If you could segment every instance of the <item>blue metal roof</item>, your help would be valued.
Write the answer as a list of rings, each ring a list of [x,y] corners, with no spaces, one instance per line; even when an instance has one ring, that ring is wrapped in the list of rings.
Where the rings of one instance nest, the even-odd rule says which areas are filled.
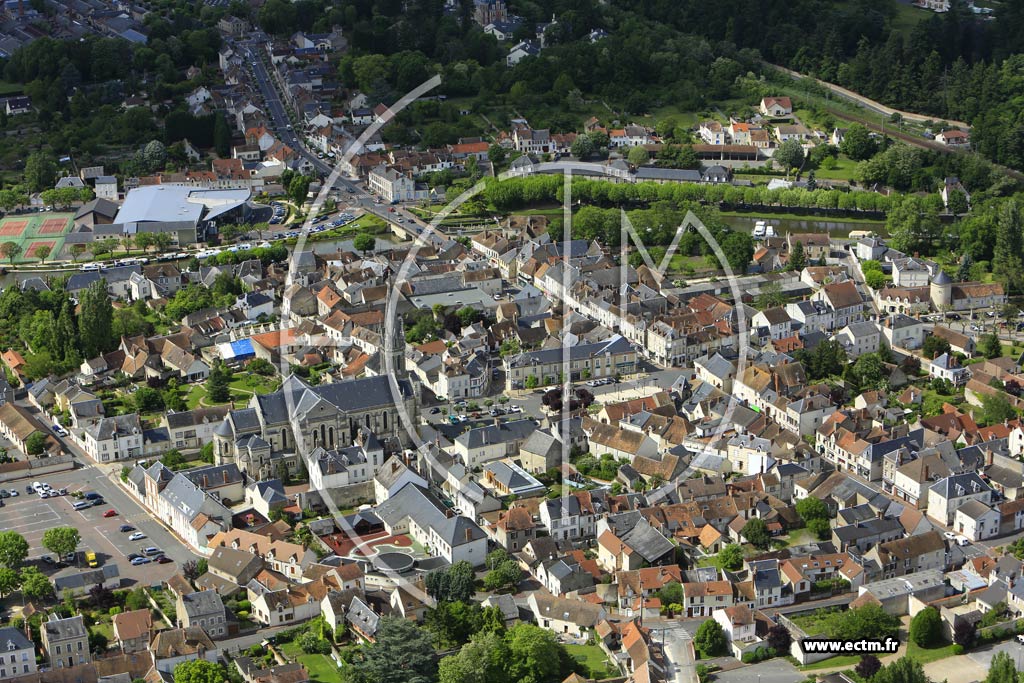
[[[250,339],[246,338],[241,340],[235,341],[230,343],[231,350],[234,357],[249,356],[254,355],[254,349]]]

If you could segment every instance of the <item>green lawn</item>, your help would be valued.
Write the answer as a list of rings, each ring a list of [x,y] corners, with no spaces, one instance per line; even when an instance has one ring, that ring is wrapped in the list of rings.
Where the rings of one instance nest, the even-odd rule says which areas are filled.
[[[343,227],[358,229],[358,230],[377,229],[385,228],[386,224],[384,220],[373,214],[365,214],[349,224]]]
[[[290,659],[295,659],[304,654],[296,640],[290,640],[292,641],[280,642],[275,646],[284,656]]]
[[[932,12],[902,3],[897,0],[891,0],[891,5],[895,11],[895,15],[892,22],[892,27],[908,36],[917,24],[933,16]]]
[[[619,673],[610,663],[604,651],[598,645],[578,645],[570,644],[565,646],[567,651],[576,661],[581,663],[589,669],[591,678],[600,679],[611,677]]]
[[[329,656],[320,654],[301,655],[297,661],[306,667],[312,681],[316,681],[320,683],[340,683],[342,679],[339,668],[334,663]]]
[[[954,656],[954,652],[955,644],[949,644],[942,647],[926,649],[920,647],[912,641],[908,641],[907,656],[918,660],[921,664],[925,664],[949,657]]]
[[[205,387],[199,384],[192,385],[185,397],[186,406],[191,410],[202,405],[218,405],[208,399],[201,404],[201,400],[207,397],[207,393]],[[231,382],[232,388],[231,395],[233,400],[243,404],[247,403],[253,392],[246,390],[241,390],[234,386],[236,382],[241,380],[236,379]],[[219,404],[220,406],[230,401],[226,401]],[[266,391],[256,393],[269,393]]]
[[[232,389],[242,393],[253,394],[266,394],[277,390],[280,386],[280,381],[272,377],[266,377],[250,373],[236,374],[229,385]]]
[[[849,667],[855,666],[860,660],[860,655],[840,655],[817,662],[799,667],[799,671],[811,671],[821,669],[825,669]]]
[[[821,179],[849,181],[854,180],[858,163],[842,155],[835,159],[835,167],[830,169],[820,168],[814,171],[816,179]]]
[[[89,630],[94,633],[98,633],[104,635],[107,639],[109,643],[114,643],[114,637],[111,623],[103,621],[104,622],[99,622],[89,627]]]
[[[758,218],[763,217],[767,219],[782,220],[813,221],[816,217],[812,214],[802,215],[790,213],[776,213],[774,212],[762,215],[754,212],[719,211],[719,215],[748,218]],[[837,222],[848,223],[857,223],[870,224],[876,226],[884,226],[884,223],[869,218],[845,217],[838,218],[818,219],[821,220],[833,220]]]
[[[825,623],[832,613],[825,610],[816,610],[815,612],[790,618],[792,622],[805,632],[809,636],[820,635],[824,633]]]

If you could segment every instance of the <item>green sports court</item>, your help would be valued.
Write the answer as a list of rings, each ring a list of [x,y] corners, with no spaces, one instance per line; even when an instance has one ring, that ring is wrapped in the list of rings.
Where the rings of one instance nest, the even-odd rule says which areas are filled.
[[[21,250],[14,263],[29,263],[38,261],[37,251],[44,247],[49,247],[48,261],[59,257],[64,245],[64,240],[73,225],[73,214],[47,212],[9,215],[0,220],[0,244],[7,242],[16,242],[21,246]],[[0,256],[0,262],[8,260]]]

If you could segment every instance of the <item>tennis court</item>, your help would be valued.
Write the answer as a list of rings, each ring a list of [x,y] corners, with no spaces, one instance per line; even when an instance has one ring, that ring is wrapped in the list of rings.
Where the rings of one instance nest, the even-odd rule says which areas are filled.
[[[25,256],[30,259],[39,259],[38,249],[47,248],[46,257],[48,258],[53,255],[54,247],[56,243],[55,240],[36,240],[31,242],[25,250]]]
[[[5,220],[0,226],[0,236],[7,237],[19,237],[23,236],[29,224],[29,222],[25,220]]]
[[[21,248],[20,254],[15,259],[15,263],[25,263],[39,260],[36,252],[43,247],[49,247],[48,260],[61,258],[65,236],[73,226],[73,213],[40,213],[35,214],[7,216],[0,221],[0,243],[17,242]]]
[[[69,221],[64,218],[46,218],[39,227],[38,232],[39,235],[49,235],[64,234],[69,226]]]

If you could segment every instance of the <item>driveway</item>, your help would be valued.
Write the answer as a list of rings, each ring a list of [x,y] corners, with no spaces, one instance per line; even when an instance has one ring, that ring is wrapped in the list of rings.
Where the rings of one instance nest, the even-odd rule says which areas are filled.
[[[1010,655],[1019,671],[1024,663],[1024,645],[1014,640],[1010,640],[994,645],[985,647],[968,653],[965,657],[975,664],[982,668],[981,670],[987,672],[991,666],[991,662],[997,652],[1004,652]]]
[[[783,659],[774,659],[729,671],[720,672],[715,674],[715,680],[721,683],[798,683],[806,679],[807,675],[801,672],[789,662]]]

